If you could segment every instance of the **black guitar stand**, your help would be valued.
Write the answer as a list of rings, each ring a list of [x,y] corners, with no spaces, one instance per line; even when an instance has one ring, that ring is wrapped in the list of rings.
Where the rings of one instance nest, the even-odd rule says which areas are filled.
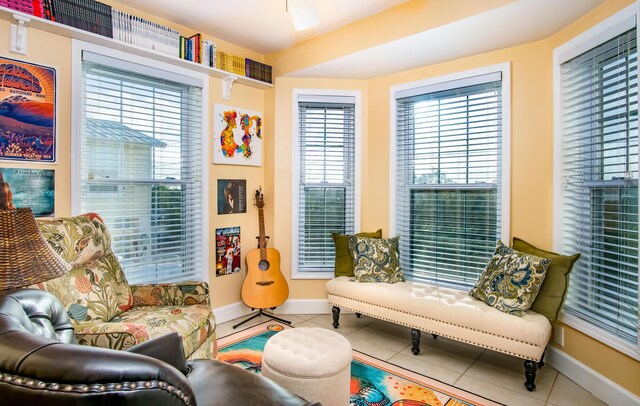
[[[250,317],[237,324],[233,326],[233,329],[235,329],[241,325],[246,323],[258,317],[263,316],[263,315],[272,319],[275,320],[279,321],[286,324],[291,325],[291,321],[286,320],[278,317],[270,313],[265,312],[266,309],[257,309],[258,311]],[[270,309],[274,311],[275,307]],[[252,307],[251,311],[255,310]]]
[[[270,313],[265,312],[266,309],[257,309],[258,311],[250,317],[239,323],[231,327],[234,329],[256,318],[264,315],[265,316],[289,325],[291,325],[291,321],[286,320],[278,317]],[[265,245],[270,237],[265,235]],[[260,244],[259,237],[255,237],[258,239],[258,249],[260,248]],[[255,308],[251,308],[251,311],[257,310]],[[275,307],[269,309],[271,310],[275,310]]]

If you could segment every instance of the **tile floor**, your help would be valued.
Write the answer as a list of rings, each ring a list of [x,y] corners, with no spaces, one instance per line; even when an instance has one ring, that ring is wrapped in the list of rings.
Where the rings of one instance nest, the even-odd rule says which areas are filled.
[[[357,318],[352,314],[340,314],[340,327],[336,331],[345,336],[356,350],[494,400],[512,406],[566,406],[573,405],[588,406],[605,404],[587,391],[548,365],[539,370],[536,379],[537,390],[529,392],[523,387],[524,377],[523,361],[517,358],[440,337],[436,341],[429,334],[423,334],[421,341],[421,353],[415,357],[411,352],[410,329],[364,316]],[[291,321],[294,327],[322,327],[332,329],[332,317],[329,313],[321,315],[278,315]],[[265,317],[259,317],[233,331],[232,326],[243,318],[222,323],[217,326],[217,337],[223,337],[250,326],[269,320]]]

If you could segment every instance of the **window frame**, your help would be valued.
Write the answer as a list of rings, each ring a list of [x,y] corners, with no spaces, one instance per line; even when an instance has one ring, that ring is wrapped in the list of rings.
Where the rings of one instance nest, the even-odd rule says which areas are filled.
[[[389,181],[389,229],[390,235],[396,235],[396,213],[397,207],[395,199],[396,191],[396,179],[398,170],[396,161],[397,151],[396,147],[397,137],[397,116],[396,101],[402,93],[423,87],[430,87],[435,91],[444,90],[441,88],[454,88],[459,86],[450,86],[447,82],[462,82],[475,77],[499,72],[502,76],[501,82],[502,100],[502,142],[501,157],[502,161],[501,176],[501,199],[499,203],[501,207],[501,228],[500,232],[501,240],[508,244],[510,240],[510,155],[511,145],[510,137],[511,131],[511,62],[506,62],[498,64],[469,70],[397,85],[391,87],[389,95],[390,116]],[[449,284],[448,287],[464,290],[468,288]]]
[[[553,209],[553,249],[557,251],[561,249],[561,244],[563,231],[562,210],[564,203],[563,187],[562,142],[563,135],[562,126],[562,87],[561,64],[583,53],[600,45],[622,33],[634,28],[631,24],[635,25],[637,39],[639,31],[637,20],[640,13],[640,7],[638,3],[634,3],[556,48],[553,53],[553,129],[554,135],[553,144],[554,148]],[[635,359],[640,361],[640,326],[638,330],[638,344],[634,346],[602,328],[568,313],[561,311],[559,315],[559,321],[585,334],[590,337],[607,345]],[[640,278],[640,266],[638,272]],[[640,288],[638,294],[640,298]]]
[[[119,67],[118,63],[123,63],[125,70],[127,65],[135,64],[141,74],[148,67],[150,76],[155,76],[154,73],[161,73],[164,79],[178,75],[185,77],[202,88],[202,114],[201,147],[203,151],[209,151],[209,75],[184,68],[117,50],[74,39],[72,43],[71,100],[71,171],[70,175],[71,183],[71,215],[81,215],[81,175],[82,89],[82,54],[84,50],[101,56],[112,61],[114,66]],[[209,219],[209,163],[208,153],[203,153],[201,167],[202,211],[201,215],[203,224],[201,237],[202,245],[202,270],[199,280],[209,283],[211,262],[209,243],[210,234]]]
[[[291,278],[306,280],[326,280],[334,278],[334,268],[324,270],[300,272],[299,267],[298,251],[299,247],[297,237],[299,230],[299,183],[300,179],[299,150],[299,106],[298,101],[300,96],[323,97],[329,98],[333,96],[344,97],[353,97],[355,101],[355,119],[354,137],[355,155],[354,159],[355,169],[354,174],[355,178],[354,185],[354,233],[360,232],[361,200],[361,150],[362,146],[361,137],[362,130],[361,121],[362,96],[359,90],[314,89],[294,88],[292,92],[292,190],[291,197],[292,201],[291,230]]]

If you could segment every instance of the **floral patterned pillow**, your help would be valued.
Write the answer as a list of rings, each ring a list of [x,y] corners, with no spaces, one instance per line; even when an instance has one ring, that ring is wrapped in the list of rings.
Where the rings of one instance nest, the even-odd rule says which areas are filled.
[[[493,256],[478,281],[469,293],[470,296],[483,301],[489,305],[501,311],[521,317],[525,314],[525,311],[531,307],[541,287],[551,260],[516,251],[506,246],[500,240]]]
[[[363,237],[350,236],[348,240],[349,248],[353,258],[355,280],[358,282],[381,282],[392,283],[405,281],[398,255],[399,237],[383,239]]]

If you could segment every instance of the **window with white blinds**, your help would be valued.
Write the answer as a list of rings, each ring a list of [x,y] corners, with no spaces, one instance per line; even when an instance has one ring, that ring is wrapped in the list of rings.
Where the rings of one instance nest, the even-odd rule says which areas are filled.
[[[473,285],[491,257],[502,231],[502,166],[505,159],[502,152],[502,87],[501,72],[434,84],[396,93],[396,148],[395,202],[395,229],[400,238],[400,253],[403,268],[408,279],[465,288]]]
[[[202,279],[203,270],[202,145],[202,88],[192,83],[198,81],[162,71],[161,75],[144,74],[128,69],[135,65],[118,59],[109,64],[111,58],[85,51],[82,56],[80,169],[81,183],[80,208],[82,212],[97,212],[105,221],[112,236],[112,247],[122,266],[130,283],[155,283]],[[154,72],[145,66],[144,71]]]
[[[561,222],[560,249],[564,252],[580,252],[582,257],[573,270],[564,312],[596,326],[617,338],[632,344],[638,345],[638,108],[637,43],[635,27],[623,33],[598,44],[586,52],[561,63],[560,68],[562,134],[561,139]]]
[[[334,272],[335,251],[332,233],[350,234],[355,231],[354,211],[355,207],[355,97],[306,97],[300,96],[297,102],[298,111],[297,164],[297,208],[293,221],[297,229],[293,235],[297,235],[297,259],[298,273],[313,272]]]

